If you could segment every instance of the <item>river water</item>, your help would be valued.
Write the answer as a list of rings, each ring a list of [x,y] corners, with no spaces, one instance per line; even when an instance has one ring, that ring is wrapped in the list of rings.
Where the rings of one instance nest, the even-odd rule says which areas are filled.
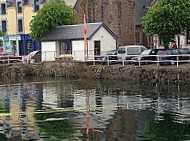
[[[157,141],[164,140],[173,141],[190,140],[190,85],[186,84],[166,84],[154,84],[129,81],[122,82],[118,81],[79,80],[51,79],[43,79],[45,80],[27,79],[22,81],[0,82],[0,141],[19,141],[23,140],[38,141],[59,141],[63,140],[76,141],[128,141],[153,140]]]

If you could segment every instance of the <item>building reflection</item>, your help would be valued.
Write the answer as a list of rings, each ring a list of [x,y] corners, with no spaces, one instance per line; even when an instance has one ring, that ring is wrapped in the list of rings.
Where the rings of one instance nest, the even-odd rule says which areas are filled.
[[[167,110],[176,112],[185,115],[189,114],[189,99],[174,97],[169,98],[153,93],[153,96],[147,95],[143,95],[143,93],[149,94],[150,90],[145,91],[146,85],[135,90],[129,89],[129,85],[123,88],[115,88],[103,85],[99,83],[88,87],[79,86],[78,82],[72,82],[68,83],[68,81],[59,82],[39,83],[24,83],[23,85],[0,87],[0,112],[8,115],[0,115],[0,136],[5,134],[7,139],[34,139],[39,140],[44,137],[51,140],[53,136],[58,140],[71,138],[75,138],[75,140],[85,140],[83,141],[91,140],[95,141],[104,140],[137,140],[146,139],[146,133],[145,128],[147,123],[155,120],[155,116],[159,121],[159,118],[154,115],[163,113]],[[156,90],[160,92],[158,87],[154,87],[154,93]]]
[[[2,113],[6,113],[8,115],[6,116],[1,116],[1,120],[0,123],[2,123],[1,129],[1,133],[6,135],[6,138],[17,139],[15,138],[21,139],[19,138],[26,139],[39,139],[39,128],[35,126],[35,119],[33,118],[33,114],[35,109],[35,105],[36,105],[34,98],[35,96],[35,92],[34,92],[36,88],[34,85],[24,84],[23,85],[10,87],[4,87],[2,92],[1,90],[1,102],[2,102],[7,106],[4,106],[3,111]],[[7,101],[9,101],[9,102],[8,106],[6,105]]]

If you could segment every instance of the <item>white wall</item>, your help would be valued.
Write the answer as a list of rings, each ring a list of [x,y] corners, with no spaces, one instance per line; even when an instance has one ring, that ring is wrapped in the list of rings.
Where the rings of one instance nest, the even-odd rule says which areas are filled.
[[[94,51],[94,41],[100,41],[101,43],[101,55],[105,55],[108,51],[115,49],[116,49],[116,41],[108,31],[103,27],[101,27],[96,33],[93,37],[92,39],[87,41],[88,51],[88,57],[91,59],[93,59]],[[54,61],[57,55],[56,51],[59,52],[59,46],[58,42],[42,42],[42,61]],[[84,40],[80,40],[78,41],[72,41],[72,52],[73,60],[82,61],[86,60],[85,59],[84,52]]]
[[[95,51],[94,50],[94,41],[100,41],[101,43],[101,55],[105,55],[108,51],[115,49],[116,49],[116,41],[110,33],[103,27],[101,27],[96,33],[93,37],[89,42],[88,46],[90,53],[88,54],[92,54],[91,52]]]
[[[73,60],[82,61],[84,61],[84,41],[82,40],[80,41],[72,41],[72,52]]]
[[[185,40],[186,36],[183,35],[179,35],[179,48],[185,48],[186,47]],[[175,39],[177,43],[178,46],[178,37],[177,35]]]
[[[55,46],[59,44],[55,42],[43,42],[41,43],[42,57],[42,62],[45,61],[55,61],[56,53],[56,49],[57,47]]]

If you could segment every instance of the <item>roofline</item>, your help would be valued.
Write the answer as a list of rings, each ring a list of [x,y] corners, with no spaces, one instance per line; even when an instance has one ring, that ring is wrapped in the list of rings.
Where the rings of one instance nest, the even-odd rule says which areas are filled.
[[[73,41],[80,40],[84,40],[84,38],[75,38],[73,39],[62,39],[54,40],[56,39],[45,40],[41,39],[43,40],[40,40],[40,42],[44,42],[55,41]],[[87,40],[89,39],[88,37]]]
[[[75,5],[74,3],[73,9],[75,9],[77,4],[79,1],[80,0],[76,0]]]
[[[102,27],[103,27],[111,34],[114,39],[117,39],[119,37],[115,35],[103,22],[99,25],[99,27],[87,38],[91,39],[92,39],[92,38],[97,31]]]

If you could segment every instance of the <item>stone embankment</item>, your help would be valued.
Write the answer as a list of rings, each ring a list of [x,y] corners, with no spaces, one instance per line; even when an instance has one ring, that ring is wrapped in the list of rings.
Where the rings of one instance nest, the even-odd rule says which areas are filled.
[[[124,81],[133,80],[137,80],[141,82],[160,83],[164,82],[165,83],[190,83],[190,66],[181,66],[178,68],[175,66],[160,66],[158,67],[153,65],[140,67],[128,65],[123,67],[124,66],[118,65],[109,66],[103,65],[105,66],[99,65],[94,66],[92,65],[88,65],[83,63],[55,62],[45,62],[47,63],[33,64],[12,64],[8,65],[2,64],[0,70],[0,74],[4,77],[8,78],[9,79],[11,78],[22,79],[26,77],[47,77],[45,76],[58,77],[73,78],[75,79],[80,78],[97,79],[120,80],[126,80]]]

